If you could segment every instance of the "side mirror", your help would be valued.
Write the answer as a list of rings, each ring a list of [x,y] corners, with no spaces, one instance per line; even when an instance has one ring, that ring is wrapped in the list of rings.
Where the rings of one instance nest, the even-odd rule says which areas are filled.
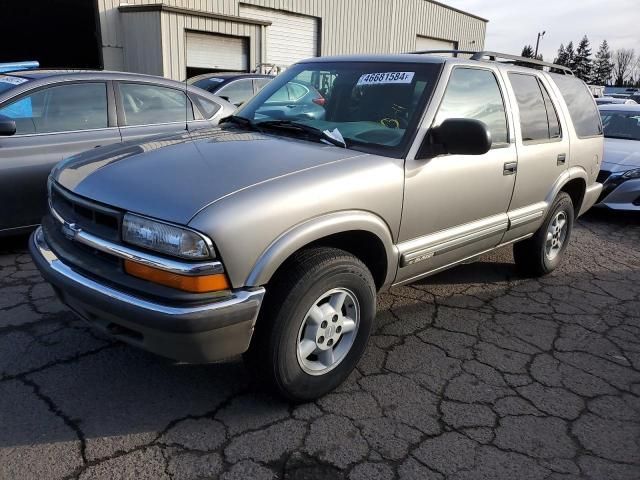
[[[0,136],[10,136],[15,134],[17,129],[16,122],[12,119],[4,115],[0,115]]]
[[[445,154],[470,155],[482,155],[486,153],[490,150],[492,143],[491,135],[485,123],[474,119],[452,118],[444,121],[439,126],[432,128],[425,138],[418,154],[419,159],[431,158],[438,155]]]

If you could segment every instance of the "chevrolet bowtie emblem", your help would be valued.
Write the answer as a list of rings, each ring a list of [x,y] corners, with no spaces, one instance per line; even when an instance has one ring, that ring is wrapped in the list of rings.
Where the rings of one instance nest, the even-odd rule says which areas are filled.
[[[62,232],[64,236],[70,240],[74,240],[76,236],[81,230],[75,223],[69,223],[65,222],[62,226]]]

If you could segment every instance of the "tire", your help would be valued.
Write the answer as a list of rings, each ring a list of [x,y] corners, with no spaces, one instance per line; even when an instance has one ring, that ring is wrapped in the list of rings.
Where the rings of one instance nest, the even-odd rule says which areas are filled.
[[[575,213],[573,203],[570,196],[564,192],[560,192],[551,207],[548,214],[543,223],[533,236],[526,240],[514,244],[513,250],[515,263],[519,271],[526,276],[538,277],[543,276],[553,271],[560,264],[566,248],[569,242],[573,228]],[[558,230],[559,220],[565,220],[564,227]],[[549,233],[553,238],[547,246]],[[549,245],[553,247],[548,249]],[[561,243],[553,243],[555,241]]]
[[[258,381],[265,382],[288,400],[299,402],[314,400],[333,390],[343,382],[353,370],[365,350],[376,313],[376,288],[371,273],[361,261],[347,252],[333,248],[312,248],[297,253],[286,263],[269,285],[250,347],[243,359]],[[344,293],[343,308],[332,308],[330,302],[338,305]]]

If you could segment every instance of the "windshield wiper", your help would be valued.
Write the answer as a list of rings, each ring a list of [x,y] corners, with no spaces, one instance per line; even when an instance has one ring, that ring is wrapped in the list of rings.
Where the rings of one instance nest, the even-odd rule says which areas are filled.
[[[304,124],[288,120],[270,120],[255,123],[256,128],[260,129],[265,128],[279,129],[302,132],[309,135],[338,147],[347,148],[347,144],[338,131],[337,135],[331,132],[322,130],[318,128]]]
[[[220,126],[225,123],[232,123],[238,126],[246,128],[255,131],[259,131],[259,129],[255,123],[255,122],[247,118],[236,115],[231,115],[221,119],[219,122]]]

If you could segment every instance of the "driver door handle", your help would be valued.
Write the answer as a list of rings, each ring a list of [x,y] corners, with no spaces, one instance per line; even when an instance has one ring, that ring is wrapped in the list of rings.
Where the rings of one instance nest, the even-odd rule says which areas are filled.
[[[503,175],[514,175],[517,171],[517,162],[505,162],[503,166]]]

